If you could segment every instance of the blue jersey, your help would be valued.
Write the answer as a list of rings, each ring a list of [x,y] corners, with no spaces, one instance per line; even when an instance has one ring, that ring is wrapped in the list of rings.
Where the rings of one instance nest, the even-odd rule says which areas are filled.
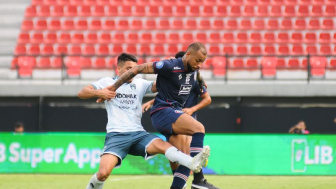
[[[156,95],[154,104],[151,111],[151,114],[159,110],[164,108],[171,107],[178,110],[182,110],[183,109],[191,90],[196,80],[196,72],[187,72],[185,69],[181,58],[177,59],[173,59],[160,61],[153,64],[155,73],[157,74],[156,86],[159,93]]]
[[[203,86],[202,85],[203,91],[201,90],[199,85],[198,82],[195,82],[192,88],[189,96],[186,102],[184,107],[187,108],[189,108],[195,106],[198,102],[198,97],[204,95],[204,94],[208,92],[207,91],[205,87]],[[195,111],[192,115],[192,118],[193,116],[196,120],[196,113]]]

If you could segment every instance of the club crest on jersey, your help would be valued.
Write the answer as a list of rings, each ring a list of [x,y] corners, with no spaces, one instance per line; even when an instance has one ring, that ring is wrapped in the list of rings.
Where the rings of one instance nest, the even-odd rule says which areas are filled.
[[[161,69],[163,67],[164,63],[163,61],[160,61],[156,63],[156,67],[157,69]]]
[[[181,110],[174,110],[175,113],[185,113]]]
[[[186,95],[190,94],[190,91],[192,87],[192,85],[181,85],[179,92],[179,95]]]
[[[133,91],[134,90],[136,89],[136,85],[135,84],[131,84],[130,87]]]

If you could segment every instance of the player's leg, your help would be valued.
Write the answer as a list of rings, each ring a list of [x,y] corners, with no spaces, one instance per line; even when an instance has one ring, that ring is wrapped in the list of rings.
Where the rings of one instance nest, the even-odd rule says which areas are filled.
[[[118,161],[118,157],[114,156],[116,155],[109,154],[105,154],[101,156],[101,158],[98,172],[92,176],[89,183],[86,188],[87,189],[102,189],[105,181],[108,177],[112,171],[115,166],[117,165]]]
[[[128,139],[127,137],[128,137],[126,133],[121,135],[119,134],[121,133],[116,133],[110,132],[112,133],[107,133],[105,140],[103,153],[102,154],[100,161],[99,169],[97,173],[93,175],[88,185],[87,184],[87,189],[102,189],[103,187],[104,181],[108,178],[114,167],[116,167],[120,166],[122,161],[126,156],[131,146],[131,144]]]
[[[182,188],[186,186],[186,181],[190,174],[190,170],[189,168],[182,165],[180,167],[178,164],[170,162],[171,168],[172,168],[172,172],[174,176],[172,184],[172,188]],[[190,143],[188,139],[191,136],[183,135],[171,135],[169,138],[169,143],[171,144],[181,151],[187,154],[191,153],[190,152],[189,147]]]
[[[191,140],[191,137],[186,135],[171,135],[168,142],[178,149],[179,150],[184,153],[188,155],[190,154],[190,144],[189,137]],[[170,162],[170,165],[173,175],[178,166],[178,164]]]

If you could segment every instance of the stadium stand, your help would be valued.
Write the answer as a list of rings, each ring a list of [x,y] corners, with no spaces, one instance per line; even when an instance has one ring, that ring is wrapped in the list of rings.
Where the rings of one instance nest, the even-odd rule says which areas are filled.
[[[22,13],[23,19],[20,32],[17,36],[17,41],[11,66],[12,70],[18,69],[18,75],[24,77],[31,76],[30,71],[20,71],[21,64],[18,60],[22,57],[28,56],[38,63],[29,69],[61,69],[52,66],[52,60],[60,58],[67,69],[68,76],[81,77],[81,71],[90,69],[98,71],[108,69],[107,63],[119,53],[125,51],[136,55],[146,61],[173,55],[176,51],[184,50],[187,45],[195,41],[203,42],[208,49],[210,61],[203,69],[212,72],[214,78],[231,77],[235,71],[255,72],[259,77],[251,76],[251,78],[278,78],[278,72],[287,71],[285,75],[295,70],[306,72],[311,68],[310,72],[312,78],[328,78],[329,73],[334,73],[333,61],[335,60],[336,48],[335,44],[336,40],[335,25],[336,7],[333,0],[320,1],[262,0],[169,0],[162,1],[150,0],[138,0],[134,1],[122,0],[73,1],[63,0],[32,0]],[[80,65],[88,63],[84,68],[80,66],[74,66],[71,62],[73,56],[78,57],[76,61]],[[289,62],[301,62],[305,60],[311,66],[303,66]],[[277,64],[277,60],[285,60],[285,64]],[[315,62],[324,62],[317,66]],[[221,55],[225,60],[218,59]],[[252,66],[259,71],[256,73]],[[230,74],[225,73],[230,70]]]

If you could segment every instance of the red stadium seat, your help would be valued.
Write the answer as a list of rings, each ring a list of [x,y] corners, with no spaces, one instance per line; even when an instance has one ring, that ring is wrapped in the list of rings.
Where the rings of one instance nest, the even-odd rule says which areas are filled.
[[[261,6],[259,5],[257,9],[256,16],[262,17],[269,16],[268,10],[268,6]]]
[[[317,39],[316,37],[316,33],[312,32],[310,33],[306,33],[305,35],[304,42],[307,43],[316,43]]]
[[[30,37],[29,33],[20,33],[18,39],[18,41],[16,41],[20,44],[25,44],[30,42]]]
[[[40,53],[40,49],[39,45],[30,45],[30,47],[28,49],[27,54],[32,55],[39,55]]]
[[[262,55],[263,54],[262,49],[261,47],[257,45],[253,45],[252,47],[251,45],[250,52],[252,55]]]
[[[125,43],[125,37],[124,33],[115,33],[112,40],[113,42],[114,43],[121,44]],[[141,42],[141,37],[140,40]]]
[[[126,38],[126,43],[131,44],[135,44],[139,42],[139,38],[137,33],[128,33],[127,37]]]
[[[84,43],[84,34],[82,33],[74,33],[71,38],[71,43],[78,43],[79,44]]]
[[[162,9],[161,13],[162,11],[162,16],[166,16],[171,17],[169,16],[173,15],[173,6],[163,6]]]
[[[236,40],[237,43],[247,43],[248,42],[248,38],[247,33],[237,33]]]
[[[32,73],[33,67],[34,67],[36,66],[36,62],[35,57],[31,57],[26,56],[22,57],[19,57],[18,60],[18,74],[20,78],[30,78],[32,77]]]
[[[72,45],[71,47],[70,45],[69,52],[68,53],[72,55],[81,55],[82,54],[82,50],[81,45]]]
[[[45,6],[41,5],[43,6],[39,6],[39,10],[37,12],[37,16],[42,17],[46,17],[50,16],[50,7],[49,6]]]
[[[153,19],[147,19],[145,22],[144,29],[149,29],[147,30],[156,29],[156,21]],[[177,27],[176,29],[178,29]]]
[[[42,5],[47,2],[44,2],[44,0],[32,0],[31,3],[33,5]]]
[[[44,55],[53,55],[54,54],[54,50],[53,45],[44,45],[44,46],[41,50],[41,54]]]
[[[251,33],[249,40],[250,43],[261,43],[262,42],[262,38],[260,33]]]
[[[102,28],[102,24],[100,19],[95,19],[91,20],[89,27],[89,30],[101,30]]]
[[[21,55],[26,54],[27,50],[25,45],[18,45],[15,47],[14,54],[17,55]]]
[[[78,16],[91,16],[92,15],[91,10],[91,6],[81,6],[80,8],[79,6]]]
[[[242,21],[241,19],[240,26],[241,29],[250,30],[252,27],[251,20],[249,19],[243,19]]]
[[[171,55],[175,55],[179,50],[179,49],[177,45],[169,45],[167,49],[167,53],[165,54]]]
[[[275,17],[281,17],[282,15],[282,13],[281,6],[272,6],[270,12],[270,16]]]
[[[95,16],[102,17],[100,16],[105,16],[105,6],[94,6],[93,9],[92,15]]]
[[[188,19],[187,21],[186,19],[185,28],[186,29],[198,29],[197,26],[197,21],[193,19]]]
[[[40,57],[38,61],[37,60],[36,68],[44,69],[46,68],[50,68],[51,66],[51,62],[49,57]]]
[[[118,20],[116,25],[116,29],[121,30],[125,30],[129,29],[129,26],[128,19],[121,19],[119,20]]]
[[[292,20],[290,19],[284,19],[281,21],[280,28],[280,29],[284,30],[288,30],[292,29],[293,25],[292,27],[293,23],[292,25]]]
[[[214,16],[219,17],[227,16],[227,13],[226,6],[217,6],[217,9],[214,9],[217,11],[214,12]]]
[[[229,9],[228,15],[231,17],[237,17],[241,15],[241,10],[240,9],[241,7],[240,6],[232,5]]]
[[[64,20],[61,26],[62,28],[62,30],[74,30],[75,29],[75,25],[73,20]]]
[[[212,43],[220,43],[221,42],[221,38],[220,33],[215,33],[217,32],[214,33],[210,33],[209,38],[209,42]]]
[[[148,32],[149,33],[145,32],[147,33],[142,33],[139,39],[140,41],[140,43],[146,44],[150,44],[153,40],[152,33]]]
[[[105,58],[99,57],[98,57],[93,61],[92,68],[94,68],[98,69],[105,68],[106,66],[106,62]]]
[[[229,65],[228,65],[230,69],[236,70],[243,69],[245,68],[245,64],[243,59],[239,58],[238,58],[234,59],[235,60],[229,62]]]
[[[278,19],[269,19],[267,23],[267,24],[266,28],[270,30],[278,30],[279,28],[279,24],[277,20]]]
[[[201,19],[198,25],[199,30],[200,29],[204,29],[207,30],[211,29],[211,24],[209,19],[203,19],[202,21]]]
[[[208,53],[211,55],[217,55],[221,54],[220,49],[218,45],[211,45],[210,44]]]
[[[85,37],[84,42],[88,44],[94,44],[98,43],[98,37],[96,33],[87,33]]]
[[[160,16],[159,9],[159,7],[157,6],[149,6],[149,10],[148,8],[146,15],[149,16],[155,17]]]
[[[257,59],[247,59],[246,64],[246,69],[251,70],[258,70],[259,68],[258,62]]]
[[[236,20],[230,19],[232,20],[227,20],[226,29],[234,30],[238,29],[238,25],[237,20]]]
[[[110,49],[108,45],[99,45],[99,47],[97,49],[97,54],[100,55],[106,55],[110,54]],[[117,52],[115,51],[118,50],[118,46],[116,47],[115,48],[113,52]]]
[[[198,41],[202,43],[206,43],[208,41],[207,38],[207,34],[205,33],[196,33],[196,41]]]
[[[335,17],[336,16],[336,12],[335,1],[334,4],[328,5],[325,7],[324,17],[325,16]],[[326,1],[328,2],[328,0]],[[329,0],[330,1],[332,0]]]
[[[135,45],[128,45],[126,48],[126,52],[132,54],[137,54],[137,46]]]
[[[193,33],[189,32],[184,33],[182,35],[181,42],[185,44],[189,44],[193,42],[194,40],[194,38]]]
[[[110,33],[106,32],[107,33],[103,32],[105,33],[100,33],[98,37],[98,43],[103,44],[108,44],[112,43],[112,38]],[[113,39],[117,44],[118,42],[121,43],[124,41],[122,38],[120,42],[116,40],[119,40],[115,38]]]
[[[81,19],[77,21],[75,25],[75,29],[78,30],[87,30],[88,28],[88,23],[86,19]]]
[[[290,41],[292,42],[290,43],[302,43],[303,41],[303,37],[301,33],[295,33],[297,32],[293,33],[292,33]]]
[[[324,19],[322,22],[322,29],[330,30],[334,29],[334,26],[333,19]]]
[[[273,0],[273,4],[276,5],[284,5],[285,4],[285,0]]]
[[[71,38],[70,33],[60,33],[58,40],[58,43],[64,44],[68,44],[71,43]]]
[[[200,15],[204,17],[210,17],[214,16],[214,7],[212,6],[204,6]]]
[[[308,23],[308,29],[315,30],[320,29],[320,23],[319,19],[310,19]]]
[[[66,58],[65,63],[67,71],[67,76],[71,78],[75,78],[80,77],[81,71],[80,64],[81,66],[80,61],[81,63],[81,58],[76,56],[70,56]]]
[[[222,41],[225,43],[233,43],[235,40],[234,34],[232,33],[224,33],[223,36]]]
[[[310,16],[309,11],[309,6],[305,5],[300,6],[298,8],[297,15],[300,17],[306,17]]]
[[[140,55],[141,54],[145,54],[149,55],[151,53],[151,49],[149,45],[145,44],[147,45],[142,45],[139,50]]]
[[[304,55],[305,54],[304,49],[301,45],[293,45],[292,50],[293,51],[291,51],[293,55]]]
[[[316,45],[307,45],[306,48],[306,52],[309,54],[314,55],[318,54],[318,51]]]
[[[171,33],[167,35],[169,36],[168,37],[167,42],[170,44],[175,44],[180,42],[180,38],[178,33]]]
[[[187,15],[186,12],[186,7],[184,6],[176,6],[175,9],[174,15],[178,17],[183,17]]]
[[[155,55],[164,55],[165,53],[165,49],[163,45],[156,45],[153,47],[152,54]]]
[[[61,21],[57,19],[53,20],[52,19],[49,23],[48,28],[50,30],[61,30]]]
[[[248,54],[248,50],[246,46],[238,46],[236,50],[236,53],[239,55],[247,55]]]
[[[332,50],[330,46],[328,45],[321,45],[320,47],[319,54],[324,55],[331,55],[332,54]]]
[[[187,11],[187,16],[193,17],[196,16],[200,16],[200,6],[189,6],[189,10],[188,8],[189,11]]]
[[[216,29],[220,30],[225,28],[224,23],[225,22],[221,19],[215,19],[213,22],[212,28],[215,29]]]
[[[226,54],[234,54],[234,52],[235,52],[233,47],[231,46],[224,46],[223,48],[223,52]]]
[[[284,10],[283,15],[283,16],[288,17],[295,17],[296,15],[295,10],[295,6],[287,5]]]
[[[68,50],[67,45],[59,45],[54,49],[55,51],[53,52],[57,55],[63,54],[67,54],[68,52]]]
[[[123,51],[123,47],[118,45],[114,45],[112,48],[112,54],[117,55],[121,54],[124,50]]]
[[[157,28],[160,29],[165,29],[163,30],[168,29],[170,28],[170,23],[169,19],[163,19],[159,20],[159,22]]]
[[[44,30],[48,29],[47,22],[47,20],[41,19],[42,20],[37,20],[37,22],[35,24],[35,29],[38,30]]]
[[[110,20],[106,19],[103,24],[102,29],[105,30],[112,30],[116,29],[115,21],[114,20]]]
[[[119,10],[121,10],[119,12],[119,16],[131,16],[132,14],[132,6],[124,5],[122,6],[121,6]]]
[[[278,48],[277,54],[284,55],[289,55],[290,53],[289,47],[286,45],[279,45]]]
[[[137,20],[139,19],[134,20],[136,19],[132,20],[131,24],[130,25],[130,29],[135,30],[139,30],[143,29],[142,22],[142,20],[141,19]]]
[[[323,10],[321,5],[325,4],[324,3],[320,3],[322,4],[314,5],[312,8],[312,10],[310,14],[311,16],[315,16],[318,17],[323,16]]]
[[[65,15],[64,10],[64,6],[60,5],[55,5],[51,8],[51,12],[50,15],[54,17],[60,17]]]
[[[84,4],[87,5],[93,6],[97,4],[97,1],[95,0],[84,0]]]
[[[275,43],[275,34],[273,33],[265,33],[263,39],[263,43]]]
[[[86,55],[95,55],[96,53],[95,46],[91,45],[86,45],[83,49],[83,54]]]
[[[257,30],[261,30],[265,29],[265,24],[263,19],[256,19],[255,21],[254,19],[253,28]]]
[[[25,20],[22,22],[21,29],[22,30],[30,30],[34,29],[34,24],[33,20]]]
[[[115,6],[112,5],[108,6],[106,11],[105,12],[105,16],[118,16],[119,15],[118,10],[118,6]]]
[[[33,44],[38,44],[43,43],[44,39],[43,33],[37,32],[35,33],[34,34],[33,32],[32,37],[30,42]]]
[[[319,38],[318,42],[321,43],[331,43],[332,39],[331,41],[331,37],[330,33],[320,33],[319,36]]]
[[[268,55],[275,55],[276,53],[276,51],[275,47],[270,45],[271,46],[266,45],[264,48],[264,53]]]
[[[294,24],[294,29],[298,30],[302,30],[306,29],[306,23],[305,19],[297,19]]]
[[[262,74],[263,78],[273,78],[277,75],[276,74],[277,58],[275,57],[264,57],[261,61],[262,70]]]
[[[212,60],[213,74],[216,78],[216,76],[222,77],[226,75],[226,58],[224,57],[213,57]]]
[[[27,7],[25,11],[24,16],[28,18],[31,17],[36,17],[37,15],[37,13],[36,6],[31,6]]]
[[[289,38],[288,33],[278,33],[277,39],[277,43],[289,43]]]
[[[326,69],[327,61],[326,57],[311,57],[310,59],[311,71],[311,75],[314,77],[323,77],[325,74]]]
[[[242,16],[249,17],[255,16],[254,10],[254,6],[252,5],[248,5],[244,6],[244,7],[243,11]]]
[[[166,35],[163,31],[163,33],[156,33],[154,37],[154,41],[152,42],[159,44],[164,44],[166,41]]]
[[[71,6],[66,6],[64,10],[64,16],[73,17],[78,15],[77,8],[77,6],[69,5]]]
[[[81,57],[80,60],[80,67],[85,69],[93,67],[92,66],[92,62],[90,57]]]

